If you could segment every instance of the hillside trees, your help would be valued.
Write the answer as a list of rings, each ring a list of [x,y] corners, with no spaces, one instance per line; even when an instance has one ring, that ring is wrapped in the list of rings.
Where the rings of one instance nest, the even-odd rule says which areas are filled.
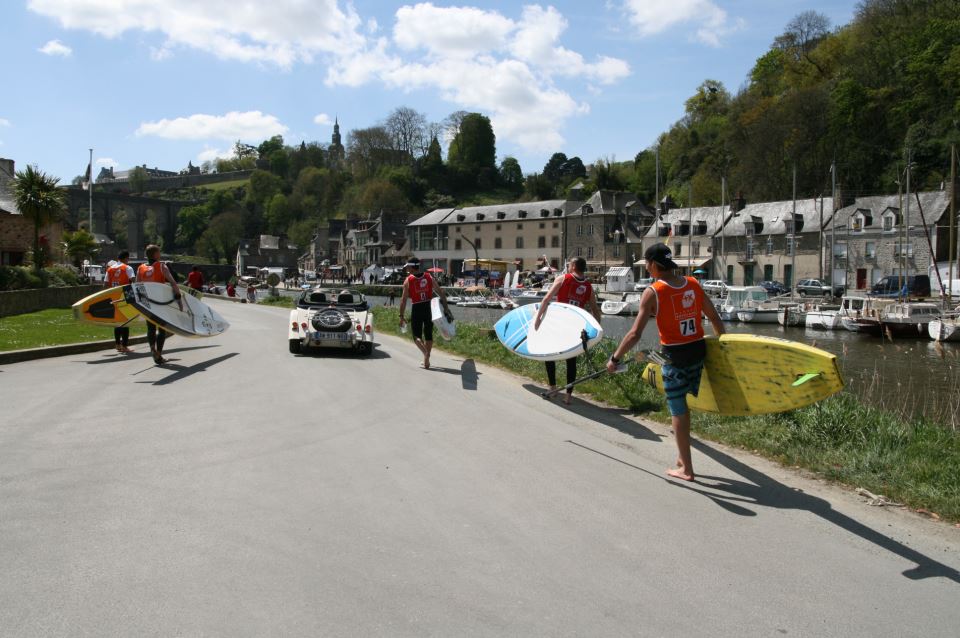
[[[448,166],[455,175],[459,183],[469,187],[489,188],[496,183],[496,139],[489,118],[478,113],[468,113],[460,119],[457,131],[450,143],[448,154]]]

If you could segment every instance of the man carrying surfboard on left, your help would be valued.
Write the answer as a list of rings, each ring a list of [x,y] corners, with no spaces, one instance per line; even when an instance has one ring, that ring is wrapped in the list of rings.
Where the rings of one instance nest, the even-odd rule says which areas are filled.
[[[566,273],[556,279],[541,303],[534,322],[534,330],[538,330],[551,301],[555,300],[560,303],[566,303],[588,310],[600,323],[601,313],[591,283],[585,278],[586,260],[580,256],[568,260]],[[551,392],[556,391],[556,361],[546,361],[545,363]],[[577,356],[566,359],[567,381],[568,385],[576,379]],[[564,400],[567,405],[571,404],[573,391],[572,387],[568,387]]]
[[[104,282],[104,287],[124,286],[134,281],[135,275],[133,268],[128,265],[129,255],[129,251],[124,250],[119,253],[118,261],[114,262],[107,270]],[[118,352],[125,353],[130,353],[134,351],[129,348],[129,328],[125,325],[114,328],[114,333],[116,348]]]
[[[725,329],[713,304],[705,300],[705,294],[696,278],[681,276],[668,246],[658,242],[645,251],[646,268],[655,280],[642,294],[637,318],[606,364],[608,372],[613,373],[627,352],[638,342],[649,319],[653,317],[656,323],[663,352],[669,363],[662,365],[663,382],[679,455],[676,467],[667,470],[668,476],[692,482],[695,478],[692,462],[690,442],[690,414],[686,399],[687,393],[698,394],[706,351],[702,321],[703,314],[709,319],[717,336],[724,334]]]
[[[169,282],[173,290],[173,294],[180,310],[183,310],[182,296],[175,278],[165,264],[159,261],[161,250],[157,245],[148,245],[145,252],[147,263],[140,265],[137,272],[137,281],[162,283]],[[148,321],[147,326],[147,335],[151,353],[156,364],[161,365],[167,362],[162,356],[162,352],[167,332]]]
[[[414,341],[424,356],[422,366],[425,370],[430,368],[430,356],[432,348],[433,324],[431,309],[431,300],[435,291],[440,298],[446,317],[451,320],[452,316],[447,305],[446,295],[442,288],[436,284],[431,275],[420,271],[420,260],[416,257],[411,257],[405,265],[408,275],[404,282],[399,307],[399,324],[402,329],[406,324],[404,313],[407,301],[411,300],[411,322]]]

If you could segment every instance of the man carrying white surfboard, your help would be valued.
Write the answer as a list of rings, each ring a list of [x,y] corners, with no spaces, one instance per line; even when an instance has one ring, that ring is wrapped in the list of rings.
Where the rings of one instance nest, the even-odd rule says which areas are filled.
[[[550,302],[555,299],[560,303],[565,303],[586,309],[595,317],[599,324],[601,317],[601,312],[591,284],[585,277],[586,260],[581,257],[576,257],[568,260],[566,273],[556,279],[540,305],[534,323],[534,330],[539,329]],[[567,381],[568,387],[564,401],[568,406],[572,399],[573,388],[569,384],[576,379],[577,363],[577,356],[566,359]],[[556,361],[545,361],[546,369],[551,392],[556,391]]]
[[[607,371],[614,373],[623,356],[638,342],[649,319],[655,319],[664,356],[669,362],[661,366],[663,382],[679,455],[676,467],[668,470],[667,475],[692,482],[695,478],[692,462],[690,442],[690,415],[686,394],[698,395],[706,350],[702,320],[704,314],[709,319],[717,336],[724,334],[724,326],[713,304],[705,301],[705,295],[696,278],[680,276],[669,247],[661,242],[648,248],[645,253],[647,270],[656,281],[642,293],[639,311],[633,326],[624,337],[607,364]]]
[[[135,275],[133,268],[128,265],[129,255],[129,251],[124,250],[119,253],[118,261],[112,263],[107,269],[104,284],[104,288],[119,286],[123,286],[133,282]],[[114,335],[117,352],[126,353],[134,352],[129,347],[129,329],[126,325],[114,327]]]
[[[148,262],[139,266],[137,273],[137,281],[161,283],[169,282],[173,290],[173,294],[180,310],[183,311],[183,303],[178,285],[172,274],[165,264],[159,261],[161,250],[157,245],[150,245],[144,250]],[[153,359],[158,366],[167,362],[162,356],[162,352],[166,336],[166,332],[148,320],[147,325],[147,337]]]
[[[408,275],[403,285],[401,298],[399,306],[399,324],[402,330],[406,323],[404,313],[407,300],[411,300],[411,322],[414,341],[424,358],[422,366],[425,370],[430,368],[430,357],[433,341],[433,321],[431,309],[431,300],[435,292],[440,298],[444,309],[444,313],[448,320],[453,320],[447,304],[445,292],[435,282],[431,275],[420,271],[420,260],[416,257],[411,257],[405,265]]]

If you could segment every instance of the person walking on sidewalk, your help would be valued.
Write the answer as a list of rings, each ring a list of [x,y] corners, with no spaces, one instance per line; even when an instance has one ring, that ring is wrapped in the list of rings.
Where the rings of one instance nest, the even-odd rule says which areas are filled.
[[[676,467],[667,470],[668,476],[687,481],[696,480],[692,462],[690,439],[691,418],[686,398],[688,393],[697,397],[706,353],[702,317],[706,315],[717,337],[725,333],[724,326],[713,304],[705,300],[703,289],[695,278],[681,276],[668,246],[659,242],[648,248],[645,254],[647,269],[656,281],[642,293],[638,315],[633,326],[624,337],[606,364],[608,372],[613,373],[621,360],[639,340],[649,319],[653,317],[656,323],[663,352],[669,362],[661,367],[665,392],[678,452]]]
[[[422,366],[425,370],[430,368],[430,358],[433,342],[433,326],[431,308],[431,300],[435,291],[443,304],[444,312],[449,320],[452,316],[448,307],[445,293],[442,288],[435,283],[431,275],[420,271],[420,260],[416,257],[411,257],[405,265],[408,275],[403,285],[402,294],[399,306],[399,324],[402,330],[406,324],[404,313],[407,301],[411,300],[411,323],[414,342],[423,354],[423,362]]]
[[[591,283],[585,278],[586,260],[581,257],[568,259],[566,273],[556,279],[541,303],[534,322],[534,330],[538,330],[549,305],[554,299],[560,303],[566,303],[586,309],[600,322],[601,314]],[[566,372],[568,385],[576,379],[577,363],[577,356],[566,359]],[[545,362],[550,390],[555,391],[557,386],[555,361]],[[572,402],[573,388],[568,388],[563,402],[568,405]]]
[[[124,286],[134,281],[135,275],[133,268],[128,265],[129,255],[129,251],[124,250],[119,253],[118,261],[113,263],[107,270],[104,282],[104,287]],[[114,334],[116,350],[121,353],[129,353],[133,352],[129,347],[129,328],[126,325],[114,328]]]
[[[137,282],[167,283],[171,285],[174,297],[180,310],[183,310],[182,296],[175,278],[165,264],[159,260],[161,251],[157,245],[148,245],[145,252],[148,262],[139,266],[137,273]],[[154,362],[159,366],[167,362],[162,356],[163,348],[167,332],[148,321],[147,326],[147,336]]]

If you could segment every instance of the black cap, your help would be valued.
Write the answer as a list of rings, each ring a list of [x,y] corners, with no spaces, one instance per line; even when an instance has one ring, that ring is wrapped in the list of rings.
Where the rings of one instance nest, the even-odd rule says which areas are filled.
[[[652,262],[665,269],[679,269],[679,267],[672,259],[672,253],[669,247],[665,244],[661,243],[657,243],[649,247],[645,252],[645,259],[648,264]]]
[[[420,269],[420,261],[416,256],[409,258],[407,262],[405,263],[404,267],[410,267],[416,269]]]

